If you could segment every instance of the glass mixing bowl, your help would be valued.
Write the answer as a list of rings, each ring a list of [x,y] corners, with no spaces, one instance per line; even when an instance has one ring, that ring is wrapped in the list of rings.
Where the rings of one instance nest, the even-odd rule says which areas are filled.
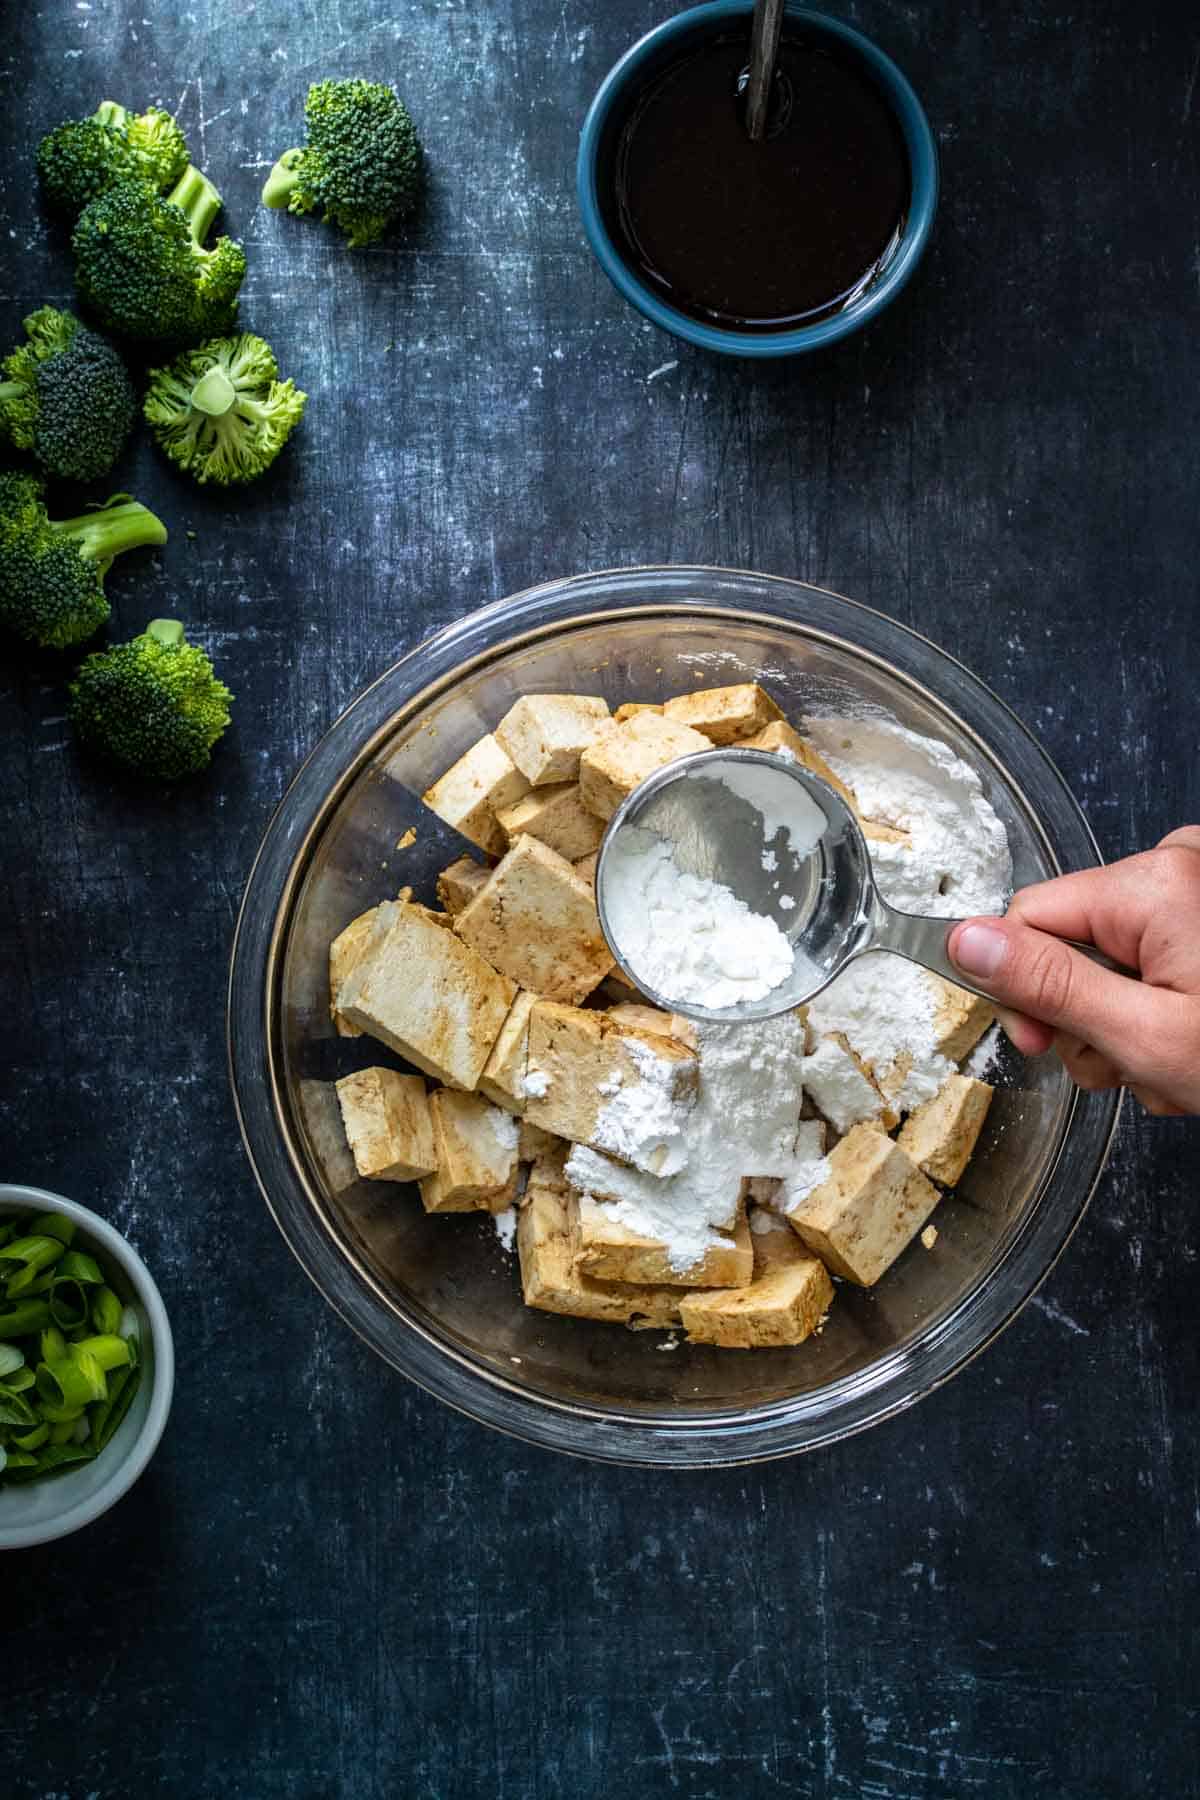
[[[833,594],[792,580],[695,566],[601,572],[546,584],[477,611],[410,652],[352,703],[300,770],[271,823],[250,876],[235,935],[229,991],[229,1054],[241,1129],[258,1182],[287,1242],[325,1297],[379,1355],[441,1399],[482,1421],[557,1450],[634,1463],[696,1467],[778,1456],[827,1443],[903,1409],[951,1375],[1004,1328],[1046,1275],[1081,1216],[1102,1168],[1118,1115],[1118,1096],[1077,1092],[1054,1060],[1007,1058],[980,1146],[957,1192],[938,1207],[936,1249],[914,1245],[872,1291],[841,1284],[824,1332],[798,1348],[726,1351],[683,1343],[664,1356],[661,1335],[535,1312],[522,1305],[515,1259],[503,1253],[488,1215],[425,1216],[415,1189],[359,1180],[344,1141],[332,1083],[350,1070],[396,1059],[369,1039],[339,1039],[329,1021],[328,942],[353,917],[406,883],[432,901],[436,873],[464,847],[418,800],[424,789],[525,691],[601,692],[613,704],[745,680],[762,680],[794,720],[810,712],[881,711],[920,733],[940,738],[975,768],[1009,835],[1017,885],[1100,861],[1092,835],[1060,775],[1017,718],[961,665],[895,621]]]

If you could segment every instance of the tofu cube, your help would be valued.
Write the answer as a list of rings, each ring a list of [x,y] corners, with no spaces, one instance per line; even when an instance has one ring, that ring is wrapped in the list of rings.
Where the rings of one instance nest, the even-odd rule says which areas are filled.
[[[883,822],[861,817],[860,822],[863,835],[871,846],[883,845],[911,849],[912,843],[911,835],[908,831],[891,826]]]
[[[599,729],[609,721],[608,702],[594,695],[530,694],[518,699],[495,728],[496,738],[528,782],[534,786],[576,781],[581,753],[592,743]]]
[[[495,737],[491,733],[478,741],[429,788],[422,798],[435,814],[488,854],[502,854],[506,840],[496,817],[497,811],[515,804],[528,790],[530,784]]]
[[[784,1223],[767,1220],[765,1230],[753,1232],[754,1274],[749,1284],[741,1289],[685,1293],[680,1303],[681,1318],[690,1341],[731,1348],[794,1346],[803,1342],[822,1322],[834,1298],[833,1284],[823,1263],[802,1245]]]
[[[465,854],[446,868],[437,876],[437,894],[446,913],[452,918],[463,908],[489,877],[491,871]]]
[[[659,1177],[676,1173],[686,1160],[686,1129],[698,1089],[699,1062],[693,1051],[672,1037],[639,1031],[613,1022],[606,1013],[539,1000],[530,1017],[525,1113],[531,1122],[562,1137],[605,1152],[627,1164]]]
[[[743,740],[783,717],[781,710],[771,697],[755,683],[745,683],[699,691],[669,699],[663,706],[664,717],[699,730],[713,745],[725,745]]]
[[[479,1091],[495,1104],[516,1115],[521,1115],[526,1108],[524,1082],[527,1058],[530,1016],[536,997],[525,991],[519,991],[488,1059],[478,1084]]]
[[[935,994],[934,1028],[937,1050],[950,1061],[961,1062],[995,1020],[995,1011],[991,1002],[980,996],[972,994],[930,971],[924,971],[926,980],[932,984]]]
[[[959,1181],[973,1152],[989,1109],[994,1090],[988,1083],[957,1073],[950,1076],[936,1095],[913,1112],[905,1122],[897,1138],[898,1144],[927,1177],[943,1186],[952,1187]]]
[[[444,1089],[435,1090],[429,1098],[437,1163],[435,1173],[421,1183],[422,1200],[427,1212],[459,1212],[485,1209],[498,1214],[512,1206],[518,1186],[518,1129],[515,1119],[480,1096]]]
[[[741,740],[741,748],[754,748],[790,755],[804,767],[831,786],[856,812],[857,803],[853,792],[837,775],[816,749],[789,724],[777,719],[752,736]]]
[[[420,1076],[407,1075],[380,1066],[355,1072],[334,1083],[346,1133],[358,1173],[366,1179],[402,1182],[415,1180],[430,1174],[437,1166],[432,1122],[424,1083]]]
[[[610,1205],[584,1194],[578,1199],[578,1245],[575,1266],[579,1272],[600,1279],[663,1286],[732,1288],[748,1285],[753,1273],[753,1254],[750,1228],[744,1213],[740,1215],[731,1234],[716,1233],[702,1257],[682,1272],[671,1263],[668,1244],[630,1229],[614,1215]]]
[[[564,1162],[572,1147],[564,1140],[538,1126],[532,1124],[523,1115],[519,1122],[518,1154],[521,1161],[525,1163],[536,1164],[540,1159],[552,1154],[556,1154],[561,1147]]]
[[[541,841],[570,861],[575,862],[596,852],[604,831],[604,824],[582,804],[578,783],[568,782],[534,789],[511,808],[501,809],[497,816],[509,845],[524,833]]]
[[[519,838],[454,922],[458,932],[468,945],[515,983],[543,997],[574,1004],[587,997],[614,964],[602,933],[591,891],[565,858],[529,836]]]
[[[684,756],[711,750],[711,741],[690,727],[651,712],[642,712],[620,724],[611,724],[582,755],[579,768],[579,783],[583,803],[603,821],[610,819],[622,800],[652,772]]]
[[[568,1191],[532,1183],[517,1222],[517,1240],[524,1301],[530,1308],[638,1328],[669,1328],[679,1324],[681,1289],[604,1283],[576,1270],[574,1261],[576,1231],[573,1210],[575,1203]]]
[[[875,1084],[862,1061],[851,1048],[840,1032],[819,1039],[813,1051],[802,1060],[802,1079],[804,1088],[837,1132],[846,1133],[858,1122],[873,1121],[883,1130],[891,1130],[898,1122],[899,1116]]]
[[[812,1252],[821,1258],[830,1272],[863,1287],[872,1287],[923,1227],[941,1196],[898,1144],[868,1124],[858,1124],[830,1151],[830,1176],[788,1215],[789,1223]]]
[[[647,1003],[623,1001],[607,1008],[607,1014],[611,1020],[642,1032],[673,1037],[694,1051],[698,1047],[698,1034],[694,1022],[677,1013],[669,1013]]]
[[[337,1035],[349,1038],[360,1036],[361,1032],[341,1015],[338,1006],[338,997],[342,986],[357,963],[370,938],[378,908],[372,908],[352,920],[330,944],[329,957],[330,1011]]]
[[[576,872],[580,879],[586,882],[589,888],[594,894],[595,884],[595,873],[598,860],[598,853],[594,852],[588,855],[575,860],[573,864]]]
[[[370,940],[339,995],[339,1008],[351,1024],[384,1042],[417,1067],[446,1085],[474,1090],[516,995],[516,983],[497,971],[455,933],[430,920],[414,905],[383,903]]]
[[[615,723],[621,723],[642,713],[653,713],[661,716],[664,712],[664,706],[660,703],[650,703],[626,702],[617,707],[612,716]]]

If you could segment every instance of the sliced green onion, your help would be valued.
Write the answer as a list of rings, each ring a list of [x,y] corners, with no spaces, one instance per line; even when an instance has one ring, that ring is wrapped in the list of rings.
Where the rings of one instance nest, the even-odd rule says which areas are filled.
[[[38,1417],[29,1401],[21,1394],[10,1392],[0,1394],[0,1426],[13,1426],[28,1429],[38,1424]]]
[[[55,1273],[56,1279],[70,1279],[89,1286],[105,1286],[105,1277],[96,1260],[86,1253],[75,1250],[68,1250],[56,1264]]]
[[[24,1434],[14,1434],[12,1441],[19,1450],[32,1451],[39,1449],[50,1437],[50,1426],[44,1421],[32,1430]]]
[[[16,1393],[22,1392],[33,1386],[35,1381],[35,1376],[33,1368],[26,1364],[0,1382],[0,1392],[6,1391]]]
[[[48,1304],[42,1299],[27,1299],[22,1302],[9,1305],[0,1304],[0,1338],[9,1339],[24,1337],[38,1332],[52,1322]]]
[[[70,1246],[75,1236],[77,1227],[74,1221],[64,1215],[56,1213],[47,1213],[35,1216],[30,1222],[28,1228],[30,1232],[57,1238],[65,1245]]]
[[[23,1366],[25,1362],[24,1353],[14,1344],[0,1341],[0,1379],[4,1379]]]
[[[72,1429],[75,1423],[85,1412],[84,1405],[60,1405],[43,1399],[38,1402],[42,1417],[54,1425],[69,1425]]]
[[[60,1239],[40,1234],[19,1238],[0,1248],[0,1262],[17,1265],[15,1272],[7,1272],[6,1293],[11,1299],[26,1291],[45,1269],[58,1262],[65,1255],[65,1248]]]
[[[69,1355],[75,1360],[86,1358],[94,1359],[100,1369],[106,1373],[117,1368],[134,1364],[137,1359],[136,1341],[113,1334],[91,1336],[70,1346]]]
[[[57,1407],[85,1406],[106,1396],[106,1386],[104,1374],[95,1359],[75,1353],[50,1363],[41,1363],[36,1370],[36,1390],[41,1401]]]
[[[114,1372],[109,1384],[108,1400],[91,1410],[91,1434],[97,1453],[103,1450],[121,1425],[138,1390],[141,1378],[141,1368],[134,1367]]]
[[[49,1425],[49,1441],[53,1444],[63,1444],[74,1440],[79,1421],[87,1416],[81,1412],[77,1418],[60,1421]]]
[[[49,1297],[50,1312],[56,1324],[62,1331],[73,1331],[87,1326],[89,1318],[89,1303],[86,1288],[73,1278],[54,1280]]]
[[[55,1325],[50,1325],[40,1333],[39,1344],[40,1360],[46,1362],[57,1360],[67,1355],[67,1344],[62,1332]]]
[[[91,1297],[90,1315],[92,1325],[95,1331],[101,1334],[117,1334],[120,1326],[123,1308],[120,1299],[110,1287],[102,1286]]]

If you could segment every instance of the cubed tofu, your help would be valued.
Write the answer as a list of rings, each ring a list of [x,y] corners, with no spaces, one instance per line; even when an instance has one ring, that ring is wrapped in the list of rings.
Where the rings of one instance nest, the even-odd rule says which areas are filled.
[[[579,1197],[576,1269],[597,1279],[691,1288],[747,1286],[753,1275],[753,1253],[750,1229],[744,1214],[739,1216],[731,1235],[716,1234],[702,1257],[683,1271],[673,1267],[667,1243],[634,1231],[620,1221],[606,1204],[586,1195]]]
[[[672,1037],[694,1050],[698,1047],[698,1034],[694,1022],[677,1013],[664,1011],[647,1003],[622,1001],[607,1008],[608,1018],[644,1032]]]
[[[950,1061],[961,1062],[995,1020],[995,1011],[991,1002],[952,983],[931,971],[924,971],[925,977],[933,986],[935,994],[934,1031],[937,1050]]]
[[[437,1166],[433,1127],[424,1082],[419,1076],[403,1074],[388,1068],[370,1067],[337,1080],[335,1087],[348,1142],[359,1174],[367,1179],[404,1182],[429,1175]]]
[[[728,1348],[746,1348],[792,1346],[802,1343],[821,1324],[834,1298],[833,1284],[823,1263],[802,1245],[785,1224],[767,1220],[765,1230],[753,1232],[754,1273],[751,1282],[741,1289],[685,1293],[680,1303],[681,1318],[690,1341]]]
[[[661,716],[664,712],[664,704],[656,703],[626,702],[617,707],[612,716],[615,723],[621,723],[642,713],[653,713]]]
[[[698,730],[714,745],[726,745],[743,740],[783,717],[781,710],[772,698],[756,683],[743,683],[676,696],[666,701],[663,708],[664,717]]]
[[[742,740],[741,747],[789,754],[804,767],[831,786],[851,808],[857,810],[857,804],[853,792],[837,775],[817,750],[790,725],[777,719],[752,736]]]
[[[507,842],[496,816],[499,810],[513,806],[529,789],[530,784],[492,733],[479,740],[429,788],[422,798],[435,814],[488,854],[501,855]]]
[[[927,1177],[943,1186],[952,1187],[959,1181],[973,1152],[989,1109],[994,1091],[990,1084],[958,1073],[950,1076],[936,1095],[913,1112],[906,1120],[897,1138],[898,1144]]]
[[[598,860],[598,852],[593,852],[588,855],[574,860],[573,865],[579,878],[587,883],[589,888],[594,894],[595,882],[595,873]]]
[[[369,941],[378,909],[373,907],[351,921],[331,943],[329,954],[330,1011],[337,1035],[345,1037],[358,1037],[361,1032],[341,1015],[338,1006],[338,996],[342,986],[353,969]]]
[[[441,872],[437,878],[437,893],[446,913],[452,917],[458,914],[489,877],[491,871],[465,854]]]
[[[531,1183],[517,1221],[517,1240],[524,1301],[530,1308],[638,1328],[669,1328],[679,1324],[681,1291],[678,1287],[656,1287],[598,1281],[575,1269],[575,1231],[572,1217],[573,1199],[567,1190]]]
[[[591,891],[566,859],[532,837],[523,836],[510,849],[475,896],[458,915],[454,923],[463,940],[510,980],[543,997],[576,1004],[588,995],[612,967],[613,960],[603,936]]]
[[[497,816],[509,845],[523,834],[535,837],[573,863],[596,852],[604,831],[604,824],[582,804],[578,783],[568,782],[534,789],[514,806],[500,811]]]
[[[534,1123],[570,1141],[588,1145],[651,1174],[662,1177],[680,1170],[686,1157],[686,1130],[697,1095],[699,1063],[694,1052],[671,1036],[646,1032],[616,1023],[604,1012],[539,1000],[530,1015],[525,1114]]]
[[[844,1133],[860,1121],[873,1121],[883,1130],[892,1130],[900,1117],[875,1084],[861,1059],[851,1048],[841,1032],[818,1038],[814,1050],[804,1058],[802,1069],[803,1087],[838,1133]]]
[[[856,1125],[829,1153],[830,1176],[787,1216],[792,1227],[812,1252],[821,1258],[831,1272],[863,1287],[873,1286],[919,1232],[939,1202],[939,1194],[902,1147],[869,1124]]]
[[[518,769],[533,786],[575,781],[578,774],[581,753],[592,743],[599,729],[609,721],[608,702],[597,696],[553,694],[530,694],[517,700],[497,726],[494,734]]]
[[[618,725],[610,725],[586,750],[580,760],[579,784],[583,803],[603,821],[610,819],[623,799],[652,772],[682,757],[711,750],[711,742],[699,732],[652,712],[642,712]]]
[[[478,1083],[479,1091],[495,1104],[516,1115],[522,1115],[526,1105],[524,1083],[528,1046],[530,1016],[536,997],[524,990],[517,994]]]
[[[521,1162],[536,1163],[538,1159],[562,1148],[564,1161],[572,1146],[552,1133],[530,1123],[523,1115],[519,1122],[519,1136],[518,1151]]]
[[[483,1209],[496,1213],[508,1210],[515,1200],[518,1183],[518,1127],[512,1116],[477,1094],[468,1094],[444,1088],[433,1091],[429,1098],[437,1163],[435,1173],[421,1183],[422,1200],[427,1212],[459,1212]]]
[[[340,991],[339,1007],[351,1024],[379,1039],[429,1075],[449,1086],[474,1090],[516,995],[516,985],[452,932],[429,920],[417,906],[383,903],[365,951]]]
[[[912,841],[910,833],[880,821],[862,818],[860,822],[862,833],[870,845],[885,845],[904,848],[911,848]]]

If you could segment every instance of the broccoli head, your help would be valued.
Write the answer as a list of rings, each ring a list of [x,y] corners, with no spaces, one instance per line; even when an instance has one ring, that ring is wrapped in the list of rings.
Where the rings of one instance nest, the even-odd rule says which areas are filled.
[[[150,370],[144,413],[161,448],[174,462],[201,483],[211,481],[222,485],[249,482],[269,469],[304,413],[307,397],[291,380],[279,382],[276,360],[268,343],[253,334],[215,339],[182,354],[168,366]]]
[[[231,692],[217,679],[211,661],[203,650],[186,642],[183,625],[173,620],[155,620],[134,640],[86,657],[70,687],[69,715],[83,745],[139,775],[163,781],[175,780],[203,769],[209,763],[212,749],[230,722]]]
[[[140,180],[159,192],[168,189],[182,176],[189,163],[187,143],[171,114],[153,106],[141,114],[131,114],[117,103],[105,101],[90,118],[65,122],[41,140],[37,154],[37,166],[46,200],[55,210],[75,218],[92,199],[124,180]]]
[[[164,544],[168,535],[161,521],[140,504],[123,495],[114,497],[107,505],[81,517],[53,522],[46,513],[43,482],[35,476],[15,471],[0,471],[0,625],[33,643],[46,648],[65,648],[84,641],[106,622],[110,612],[103,581],[117,555],[139,546]]]
[[[23,320],[27,343],[14,350],[0,365],[0,432],[18,449],[31,453],[48,475],[70,480],[86,480],[107,472],[121,452],[136,414],[137,393],[118,351],[68,312],[45,306]]]
[[[165,198],[139,182],[123,181],[90,202],[80,217],[73,236],[78,289],[106,329],[121,337],[173,345],[196,343],[205,337],[230,331],[236,319],[238,291],[245,274],[247,260],[240,244],[221,236],[210,250],[203,243],[222,202],[218,191],[199,171],[190,165]]]
[[[261,196],[266,206],[302,214],[317,210],[344,232],[352,249],[373,243],[414,210],[421,186],[422,152],[409,111],[389,86],[358,79],[319,82],[310,87],[305,107],[306,145],[289,151],[274,165]]]

